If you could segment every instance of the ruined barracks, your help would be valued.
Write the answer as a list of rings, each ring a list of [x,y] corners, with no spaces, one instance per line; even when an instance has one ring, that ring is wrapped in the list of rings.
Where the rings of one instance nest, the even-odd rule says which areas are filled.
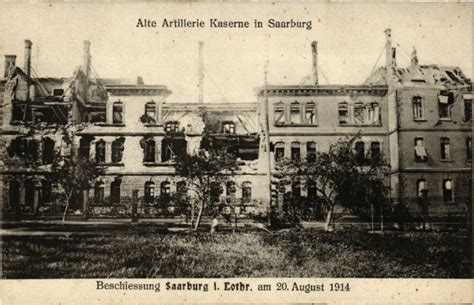
[[[0,154],[3,158],[0,176],[0,193],[4,215],[18,210],[24,214],[55,211],[60,188],[43,178],[44,173],[50,169],[55,150],[65,154],[72,148],[86,158],[91,158],[106,168],[105,174],[97,179],[90,189],[82,192],[75,212],[80,214],[84,201],[92,208],[102,209],[119,204],[129,205],[133,190],[137,190],[140,204],[145,204],[186,190],[186,183],[174,174],[173,157],[178,154],[192,153],[199,149],[205,130],[216,142],[231,148],[238,158],[240,169],[232,182],[225,186],[219,201],[251,207],[280,203],[282,196],[272,203],[272,171],[278,158],[303,158],[325,150],[339,139],[360,135],[353,148],[361,159],[383,156],[390,165],[385,174],[385,184],[391,188],[389,204],[404,203],[416,214],[421,198],[429,203],[431,215],[464,215],[472,204],[471,166],[472,162],[472,83],[459,68],[424,64],[413,50],[410,67],[397,67],[395,50],[392,46],[390,30],[386,30],[386,63],[360,85],[319,85],[317,43],[313,42],[308,51],[312,51],[312,77],[299,85],[266,85],[256,88],[256,100],[243,103],[167,103],[167,97],[172,93],[165,85],[147,85],[140,77],[135,81],[99,78],[93,75],[91,67],[90,44],[85,41],[83,63],[70,78],[40,78],[31,66],[31,41],[25,41],[24,67],[18,68],[15,55],[5,55],[5,70],[0,83],[0,117],[1,131]],[[316,195],[310,186],[294,185],[280,193],[289,191],[310,199]],[[74,131],[75,136],[71,148],[64,144],[57,126],[66,126]],[[34,168],[21,160],[34,160]],[[30,126],[41,126],[32,133]]]

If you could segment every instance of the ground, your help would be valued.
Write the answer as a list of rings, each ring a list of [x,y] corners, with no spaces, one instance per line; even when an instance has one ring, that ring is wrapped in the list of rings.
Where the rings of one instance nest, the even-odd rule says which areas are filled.
[[[4,226],[4,232],[9,232],[2,237],[2,268],[4,278],[124,278],[165,277],[170,278],[251,277],[382,277],[467,278],[471,276],[470,244],[466,233],[454,232],[435,233],[429,232],[392,232],[381,234],[352,231],[323,232],[312,229],[292,229],[274,232],[240,229],[240,232],[222,231],[212,235],[207,232],[171,232],[163,226],[122,224],[113,226],[99,225],[47,225],[19,228]]]

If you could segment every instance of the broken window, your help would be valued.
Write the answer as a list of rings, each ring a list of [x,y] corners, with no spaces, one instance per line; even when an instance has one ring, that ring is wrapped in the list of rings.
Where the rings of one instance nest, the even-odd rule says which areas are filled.
[[[172,137],[174,138],[164,138],[162,141],[162,161],[164,162],[172,160],[175,156],[181,156],[186,154],[187,150],[187,141],[183,138],[176,138]]]
[[[378,162],[380,158],[380,143],[378,142],[372,142],[371,144],[370,151],[371,157],[374,162]]]
[[[95,183],[94,190],[94,203],[98,204],[102,204],[104,202],[104,198],[105,186],[104,182],[99,181]]]
[[[424,191],[425,192],[427,192],[427,187],[426,180],[424,179],[418,179],[416,183],[417,187],[417,197],[422,199]]]
[[[220,198],[219,199],[221,192],[222,194],[222,189],[219,183],[218,183],[214,181],[210,183],[210,198],[211,204],[219,202]]]
[[[64,89],[53,89],[53,96],[57,97],[61,97],[64,93]]]
[[[274,113],[275,125],[280,125],[285,123],[285,106],[283,102],[280,102],[275,105]]]
[[[443,181],[443,202],[446,203],[451,203],[454,201],[453,190],[453,183],[451,179],[446,179],[444,180]]]
[[[292,142],[291,147],[291,159],[294,161],[300,161],[300,143],[298,142]]]
[[[118,163],[122,161],[124,148],[124,138],[119,138],[121,139],[117,139],[112,142],[112,162],[114,163]]]
[[[176,185],[177,193],[182,200],[186,199],[187,189],[187,185],[186,181],[178,181]]]
[[[275,161],[279,161],[283,159],[285,156],[285,145],[283,142],[279,142],[275,144],[275,151],[274,153],[275,157]]]
[[[171,183],[168,181],[162,181],[160,185],[160,197],[165,200],[170,198],[171,194]]]
[[[290,108],[290,122],[293,124],[301,124],[301,120],[300,105],[299,103],[295,101],[296,102],[291,103]]]
[[[371,124],[379,124],[380,122],[380,107],[378,103],[376,102],[372,103],[371,103],[369,107],[368,120]]]
[[[450,158],[450,139],[448,138],[441,138],[440,142],[441,154],[441,159],[444,160],[449,160]]]
[[[345,102],[341,102],[343,103],[339,103],[338,113],[339,115],[339,123],[340,125],[344,125],[349,123],[349,117],[348,104]]]
[[[472,160],[472,138],[470,137],[468,138],[466,138],[466,148],[467,160],[470,161]]]
[[[95,155],[96,163],[105,163],[106,161],[106,145],[104,140],[99,140],[96,144]]]
[[[413,118],[414,120],[418,119],[422,119],[424,118],[423,107],[423,99],[419,96],[415,96],[412,100],[413,114]]]
[[[365,143],[360,141],[355,143],[355,155],[356,161],[359,165],[363,165],[365,162]]]
[[[170,133],[175,133],[179,132],[179,123],[174,121],[172,122],[167,122],[165,125],[165,132]]]
[[[20,183],[16,180],[10,180],[9,185],[8,193],[9,197],[9,206],[16,209],[17,208],[19,204],[20,194]]]
[[[247,203],[251,201],[252,195],[252,183],[248,181],[242,183],[242,201],[245,203]]]
[[[123,103],[121,102],[115,102],[113,105],[113,124],[123,124]]]
[[[90,154],[90,144],[93,139],[93,137],[89,136],[83,136],[82,138],[81,136],[80,142],[79,153],[82,158],[86,160],[89,160]]]
[[[147,181],[145,184],[144,193],[144,199],[145,203],[153,203],[154,201],[155,187],[155,183],[151,181]]]
[[[464,121],[467,121],[472,120],[472,100],[465,100],[464,103]]]
[[[305,118],[306,124],[315,125],[317,125],[317,112],[316,105],[314,102],[310,102],[305,105]]]
[[[12,117],[11,121],[14,122],[32,122],[33,120],[33,112],[31,107],[27,105],[22,104],[24,105],[14,103],[12,106]]]
[[[236,186],[235,182],[232,181],[228,181],[226,184],[226,195],[228,200],[230,200],[230,202],[234,202],[235,201],[236,191]]]
[[[121,191],[121,179],[116,179],[111,183],[110,194],[111,203],[120,203],[121,197],[120,199]]]
[[[150,139],[146,139],[144,143],[144,162],[155,162],[156,143],[155,142],[152,138],[148,138]]]
[[[423,162],[427,161],[427,153],[424,144],[424,139],[422,138],[415,138],[415,161],[418,162]]]
[[[225,122],[222,124],[223,128],[223,133],[226,134],[235,134],[235,124],[232,122]]]
[[[22,157],[26,156],[26,154],[28,143],[27,139],[22,137],[18,137],[14,139],[13,139],[7,149],[7,150],[9,157]]]
[[[307,161],[311,163],[314,163],[316,160],[316,143],[314,142],[308,142],[307,145]]]
[[[439,118],[444,119],[450,119],[451,117],[452,107],[454,103],[454,97],[452,93],[450,92],[445,93],[447,92],[439,94],[438,97]]]
[[[44,137],[42,141],[43,143],[42,162],[44,164],[50,164],[54,161],[55,155],[54,147],[55,145],[54,141],[48,137]]]
[[[364,105],[361,103],[359,102],[354,104],[354,123],[357,124],[364,124]]]
[[[156,123],[156,103],[152,102],[148,102],[145,106],[145,114],[144,123]]]

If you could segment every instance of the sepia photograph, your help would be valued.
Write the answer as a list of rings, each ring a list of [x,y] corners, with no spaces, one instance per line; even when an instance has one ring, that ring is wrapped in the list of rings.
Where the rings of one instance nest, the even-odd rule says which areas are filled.
[[[472,279],[472,143],[473,9],[468,3],[408,4],[349,4],[309,3],[282,4],[138,3],[48,3],[26,4],[2,3],[0,7],[0,174],[2,279],[100,279],[91,284],[95,290],[193,290],[250,291],[258,288],[238,279],[280,278],[315,279]],[[330,283],[310,282],[301,285],[291,282],[260,288],[303,292],[350,291],[349,282]],[[131,279],[181,279],[143,285]],[[229,279],[214,285],[185,279]]]

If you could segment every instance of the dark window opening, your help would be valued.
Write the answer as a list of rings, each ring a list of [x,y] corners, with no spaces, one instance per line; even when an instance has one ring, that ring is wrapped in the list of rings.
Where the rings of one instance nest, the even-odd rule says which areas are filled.
[[[300,181],[297,180],[292,183],[292,195],[295,199],[295,197],[300,197],[301,195],[301,185]]]
[[[166,138],[162,140],[162,161],[165,162],[170,161],[176,156],[181,156],[186,154],[187,147],[187,143],[185,139],[183,138]]]
[[[293,124],[300,124],[301,122],[301,115],[300,104],[297,102],[293,102],[290,106],[290,122]]]
[[[314,163],[316,160],[316,143],[314,142],[308,142],[307,145],[307,162],[312,163]]]
[[[80,139],[80,144],[79,153],[82,159],[89,160],[90,156],[90,148],[91,142],[93,139],[94,138],[89,136],[85,136]]]
[[[33,111],[31,107],[27,105],[25,105],[13,104],[12,111],[12,117],[11,121],[14,122],[32,122],[33,120]]]
[[[412,98],[413,114],[413,118],[416,119],[422,119],[424,118],[423,107],[423,100],[421,97],[417,96],[416,96]]]
[[[123,104],[120,102],[115,102],[113,105],[113,124],[123,124]]]
[[[112,142],[112,162],[114,163],[118,163],[122,161],[124,148],[124,141],[123,137]]]
[[[101,140],[96,143],[96,150],[95,155],[96,163],[105,163],[106,161],[106,146],[105,141]]]
[[[64,92],[64,89],[53,89],[53,96],[58,97],[59,97],[63,96]]]
[[[344,125],[349,123],[349,119],[348,104],[344,102],[339,104],[339,108],[338,112],[339,116],[339,123],[340,125]]]
[[[227,200],[231,202],[233,202],[235,201],[236,191],[236,186],[235,182],[231,181],[228,181],[226,184],[226,192]]]
[[[223,126],[222,129],[224,134],[235,134],[235,124],[232,122],[225,122],[221,125]]]
[[[242,201],[245,203],[247,203],[251,201],[252,195],[252,183],[247,181],[248,182],[243,182],[242,187]]]
[[[274,115],[275,125],[285,124],[285,105],[281,102],[280,102],[276,104],[274,110]]]
[[[470,138],[466,138],[466,150],[467,160],[471,161],[472,159],[472,138],[468,137]]]
[[[169,203],[171,196],[171,183],[167,181],[165,181],[160,184],[160,197],[162,202],[165,203]]]
[[[442,92],[438,97],[439,118],[451,118],[452,107],[454,103],[454,96],[452,92]]]
[[[94,203],[99,204],[105,203],[104,202],[105,184],[102,182],[96,182],[94,188]]]
[[[219,202],[220,200],[220,195],[222,192],[223,191],[219,183],[215,182],[211,182],[210,189],[210,198],[211,204],[214,204]]]
[[[275,151],[274,153],[275,157],[275,161],[279,161],[283,159],[285,156],[285,144],[281,142],[275,144]]]
[[[450,139],[448,138],[441,138],[440,144],[441,152],[440,150],[442,160],[450,160]]]
[[[31,180],[26,180],[25,183],[25,205],[28,207],[33,207],[34,203],[34,202],[35,182]]]
[[[298,142],[293,142],[291,145],[291,159],[294,161],[300,161],[300,143]]]
[[[305,105],[305,116],[306,124],[315,125],[317,124],[317,112],[316,105],[314,102],[310,102]]]
[[[465,100],[464,103],[464,121],[467,121],[472,120],[472,100]]]
[[[363,142],[356,142],[355,145],[355,156],[357,164],[362,165],[365,163],[365,143]]]
[[[156,162],[156,142],[152,139],[147,139],[144,144],[144,162]]]
[[[55,156],[55,149],[54,151],[55,142],[51,139],[48,137],[44,138],[43,139],[43,143],[42,162],[44,164],[49,164],[53,163]]]
[[[144,199],[145,203],[152,203],[154,202],[155,190],[155,183],[151,181],[149,181],[145,183],[144,195]]]
[[[20,198],[20,183],[16,180],[11,180],[9,183],[8,196],[9,194],[9,206],[16,209],[18,207]]]
[[[454,201],[453,194],[453,184],[451,179],[446,179],[444,180],[443,181],[443,202],[446,203],[450,203]]]
[[[380,147],[380,143],[378,142],[372,142],[371,145],[371,152],[370,152],[372,160],[376,162],[378,162],[380,159],[380,152],[381,154]]]
[[[42,184],[41,199],[41,203],[48,203],[52,202],[52,186],[50,181],[43,181]]]
[[[120,203],[121,191],[121,180],[119,179],[115,179],[111,184],[110,191],[110,195],[111,203]]]
[[[317,193],[316,184],[314,181],[310,181],[307,186],[307,190],[308,200],[309,198],[312,202],[316,201],[317,197]]]

